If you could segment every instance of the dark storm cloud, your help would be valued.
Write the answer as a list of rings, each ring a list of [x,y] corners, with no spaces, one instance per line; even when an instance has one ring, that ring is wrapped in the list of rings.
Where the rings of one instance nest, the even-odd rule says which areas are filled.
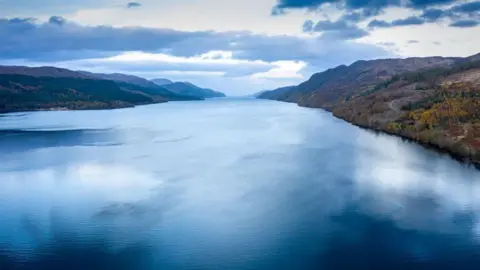
[[[134,27],[118,28],[107,26],[83,26],[54,17],[50,22],[38,23],[32,19],[0,19],[0,35],[2,39],[0,46],[0,58],[3,62],[16,59],[23,59],[30,61],[52,62],[111,56],[124,51],[138,51],[154,53],[164,53],[176,56],[190,57],[214,50],[232,51],[235,58],[249,60],[263,60],[269,62],[283,60],[292,60],[303,61],[324,66],[336,65],[349,62],[359,58],[367,59],[388,55],[384,50],[376,46],[345,41],[365,34],[355,29],[343,31],[332,31],[320,37],[312,37],[308,38],[282,35],[276,36],[270,36],[245,32],[218,32],[208,31],[188,32],[169,29],[163,29]]]
[[[478,21],[474,20],[458,20],[460,21],[456,21],[450,24],[451,27],[464,28],[469,28],[479,26],[480,24]]]
[[[129,8],[134,8],[141,7],[142,5],[141,3],[137,2],[130,2],[128,3],[127,3],[126,7]]]

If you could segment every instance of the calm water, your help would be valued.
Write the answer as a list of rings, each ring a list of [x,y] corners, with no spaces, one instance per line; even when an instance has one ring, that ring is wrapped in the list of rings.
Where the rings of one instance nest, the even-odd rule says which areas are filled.
[[[364,131],[332,117],[324,112],[271,101],[226,99],[201,102],[180,102],[109,111],[43,112],[6,115],[0,121],[0,269],[137,269],[141,270],[200,269],[273,269],[480,269],[480,172],[457,163],[449,158],[396,138]]]

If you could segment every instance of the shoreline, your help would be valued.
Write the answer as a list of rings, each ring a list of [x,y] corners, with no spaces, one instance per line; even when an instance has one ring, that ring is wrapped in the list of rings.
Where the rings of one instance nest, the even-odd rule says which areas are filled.
[[[436,144],[429,142],[424,141],[407,136],[382,129],[374,128],[367,126],[348,121],[345,119],[337,116],[330,112],[326,110],[334,117],[352,125],[360,128],[367,131],[372,132],[376,134],[381,134],[399,138],[405,141],[419,145],[426,149],[434,151],[438,153],[446,155],[460,163],[469,166],[471,166],[479,170],[480,170],[480,160],[476,160],[471,157],[460,154],[448,148],[442,147]]]
[[[113,110],[129,108],[133,108],[139,106],[158,104],[165,103],[169,102],[167,101],[163,101],[161,102],[157,102],[137,104],[124,104],[110,107],[100,106],[96,106],[81,108],[71,108],[63,106],[59,107],[43,108],[28,109],[24,110],[23,109],[15,110],[4,111],[0,111],[0,116],[3,116],[14,113],[18,113],[41,112],[47,112],[70,111],[90,111],[109,110]]]
[[[378,128],[376,128],[349,121],[346,119],[336,115],[330,110],[324,108],[309,106],[303,106],[295,102],[285,101],[279,100],[267,99],[280,102],[293,103],[300,107],[318,109],[322,110],[329,113],[330,115],[347,123],[365,130],[371,132],[378,134],[382,134],[391,136],[396,137],[409,142],[414,143],[423,147],[426,149],[434,151],[441,154],[444,154],[456,161],[467,166],[471,166],[480,171],[480,160],[476,160],[471,156],[464,155],[453,150],[445,147],[441,147],[435,143],[429,142],[424,141],[401,134]]]

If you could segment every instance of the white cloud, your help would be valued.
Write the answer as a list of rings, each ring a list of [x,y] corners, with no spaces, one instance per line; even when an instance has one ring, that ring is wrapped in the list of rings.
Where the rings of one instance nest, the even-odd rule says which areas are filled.
[[[245,0],[241,1],[205,0],[172,1],[168,0],[141,0],[142,8],[128,9],[124,5],[129,1],[115,0],[75,0],[69,1],[55,0],[28,0],[0,1],[0,17],[37,17],[37,23],[28,22],[12,24],[4,20],[0,26],[0,32],[4,38],[1,48],[4,63],[35,65],[45,64],[97,72],[123,72],[152,78],[162,76],[178,78],[184,80],[195,79],[212,87],[234,89],[231,91],[245,93],[300,82],[313,73],[342,64],[349,64],[356,60],[395,56],[465,56],[478,53],[480,41],[480,27],[460,29],[448,27],[448,22],[430,23],[423,25],[372,30],[369,36],[348,42],[321,39],[322,34],[309,36],[302,33],[302,26],[305,20],[337,20],[345,13],[336,5],[328,5],[314,12],[303,10],[287,10],[285,15],[271,17],[271,10],[278,0]],[[420,15],[423,11],[404,8],[387,8],[384,12],[373,18],[387,21],[406,18],[413,15]],[[62,27],[44,24],[53,15],[64,16],[68,21]],[[364,30],[370,20],[364,20],[357,25]],[[417,39],[417,44],[408,42]],[[237,80],[246,80],[245,85]]]
[[[55,63],[56,66],[75,70],[83,70],[101,73],[113,73],[117,72],[135,75],[150,79],[162,77],[182,81],[191,81],[202,86],[222,90],[231,95],[243,95],[267,89],[271,89],[282,86],[287,83],[292,84],[299,83],[306,79],[300,72],[308,65],[302,61],[276,61],[270,62],[259,60],[234,59],[232,52],[226,51],[211,51],[194,57],[182,57],[159,53],[134,52],[126,52],[110,57],[63,61]],[[41,62],[22,62],[17,64],[32,66],[41,66],[49,64]]]
[[[302,74],[298,73],[305,67],[306,67],[306,63],[301,61],[297,62],[293,61],[280,61],[273,63],[278,67],[275,67],[266,72],[257,73],[252,75],[253,78],[295,78],[300,79],[304,78]]]

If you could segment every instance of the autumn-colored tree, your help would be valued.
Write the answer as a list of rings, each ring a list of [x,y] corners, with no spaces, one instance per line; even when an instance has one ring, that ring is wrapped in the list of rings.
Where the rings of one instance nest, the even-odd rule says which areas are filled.
[[[436,125],[439,121],[438,115],[435,109],[431,109],[424,111],[421,115],[420,121],[422,124],[426,124],[431,130],[435,124]]]

